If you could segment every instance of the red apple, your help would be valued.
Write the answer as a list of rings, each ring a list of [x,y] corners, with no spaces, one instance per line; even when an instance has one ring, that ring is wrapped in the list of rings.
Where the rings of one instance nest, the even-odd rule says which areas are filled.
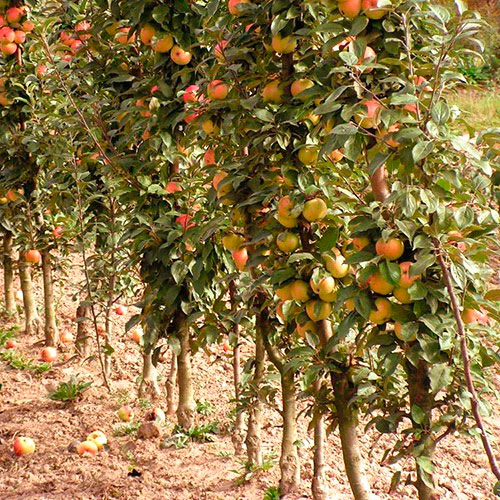
[[[179,65],[187,65],[191,61],[192,55],[189,51],[187,51],[183,50],[180,46],[176,45],[174,45],[170,52],[170,56],[173,62]]]
[[[24,10],[22,8],[16,7],[12,7],[7,9],[5,16],[6,19],[9,24],[15,24],[19,23],[22,18],[24,14]]]
[[[54,362],[57,360],[58,354],[57,349],[54,347],[45,347],[41,352],[41,357],[42,361],[50,363]]]
[[[186,230],[190,228],[195,226],[195,224],[194,223],[190,223],[191,218],[193,217],[187,214],[182,214],[176,218],[176,222],[178,223]]]
[[[13,349],[18,347],[18,344],[12,339],[10,339],[6,342],[5,347],[8,349]]]
[[[91,30],[91,23],[88,21],[81,21],[77,23],[75,27],[75,31],[80,40],[86,40],[90,38],[92,34],[88,33],[83,33]]]
[[[248,254],[247,249],[248,248],[245,247],[238,249],[232,251],[232,256],[234,260],[236,266],[238,270],[242,271],[244,270],[247,263],[249,257]]]
[[[35,450],[36,447],[33,439],[27,437],[23,437],[19,436],[21,437],[16,437],[13,443],[13,448],[14,452],[17,456],[21,456],[27,454],[32,454]]]
[[[97,444],[93,441],[88,441],[88,440],[82,442],[78,444],[76,450],[79,455],[84,455],[89,454],[87,455],[95,456],[98,452],[99,449]]]
[[[183,189],[178,183],[174,182],[170,182],[166,185],[165,190],[166,192],[170,194],[177,192],[182,192]]]
[[[40,262],[41,262],[41,255],[39,251],[37,250],[32,249],[25,252],[24,255],[25,260],[30,263],[36,264]]]
[[[57,239],[62,237],[64,233],[64,227],[59,225],[55,227],[54,228],[52,232],[53,236],[53,237]]]
[[[129,406],[123,406],[118,410],[117,414],[120,419],[125,422],[126,422],[130,421],[133,416],[133,411],[131,407]]]
[[[214,50],[215,57],[221,62],[225,61],[225,57],[224,52],[227,47],[229,43],[229,42],[225,40],[221,40],[215,45]]]
[[[209,83],[207,91],[208,95],[211,99],[218,100],[222,100],[226,98],[228,94],[229,90],[228,85],[221,80],[215,80]]]
[[[228,9],[230,13],[234,16],[238,16],[242,14],[238,7],[241,4],[250,2],[250,0],[228,0]]]
[[[182,97],[184,103],[192,102],[196,102],[200,100],[198,96],[198,91],[199,93],[200,87],[197,85],[191,85],[186,88]]]
[[[126,307],[122,305],[117,305],[115,309],[115,313],[118,315],[125,315],[127,311]]]
[[[216,163],[215,158],[215,152],[213,149],[209,149],[204,153],[203,160],[204,166],[208,166],[217,164]]]
[[[74,339],[74,338],[71,332],[64,331],[60,336],[60,341],[63,343],[72,343]]]

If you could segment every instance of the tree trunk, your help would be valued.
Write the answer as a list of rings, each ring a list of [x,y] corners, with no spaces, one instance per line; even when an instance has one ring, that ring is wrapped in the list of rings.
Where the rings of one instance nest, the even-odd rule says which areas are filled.
[[[235,399],[235,403],[237,407],[235,423],[232,435],[232,440],[235,451],[235,455],[241,455],[243,452],[245,436],[244,425],[244,412],[239,408],[240,402],[241,369],[239,338],[239,325],[235,325],[233,331],[236,337],[233,352],[233,376]]]
[[[357,413],[349,403],[352,393],[349,387],[348,376],[344,373],[337,374],[332,372],[331,376],[335,399],[340,436],[344,461],[346,472],[355,500],[373,500],[370,486],[364,471],[364,465],[361,453],[361,449],[357,434]]]
[[[44,329],[45,339],[45,346],[56,346],[59,340],[59,334],[56,322],[56,318],[54,304],[54,296],[52,272],[51,259],[50,252],[46,249],[42,251],[42,267],[43,281],[44,301],[45,323]]]
[[[280,464],[281,473],[280,484],[280,491],[281,495],[286,495],[295,491],[299,485],[300,479],[300,465],[296,443],[297,439],[296,392],[294,376],[292,371],[281,372],[281,379],[283,406],[282,412],[283,424]]]
[[[104,370],[106,377],[110,377],[111,367],[111,349],[109,349],[111,342],[113,331],[113,324],[110,317],[113,303],[113,299],[110,295],[106,309],[105,318],[105,343],[103,351],[103,362]],[[145,370],[145,362],[142,369]],[[144,376],[144,370],[143,373]]]
[[[324,454],[324,445],[326,436],[323,415],[318,407],[319,403],[318,398],[321,388],[321,379],[319,379],[314,382],[314,390],[316,397],[316,405],[314,431],[314,448],[313,465],[312,494],[314,500],[328,500],[328,494],[326,486]]]
[[[413,422],[413,427],[417,434],[415,446],[419,453],[417,459],[421,457],[432,463],[433,456],[435,447],[431,429],[432,419],[432,411],[434,400],[430,387],[430,381],[428,376],[429,368],[428,364],[423,360],[419,360],[418,367],[413,366],[410,362],[407,362],[405,367],[408,375],[408,384],[410,400],[410,409],[418,406],[425,416],[424,422],[420,423]],[[422,470],[417,461],[417,477],[415,485],[417,489],[419,500],[436,500],[439,498],[434,486],[435,485],[433,474]]]
[[[143,369],[142,378],[138,393],[140,398],[149,398],[152,400],[156,400],[159,396],[161,392],[160,391],[158,383],[158,374],[157,369],[153,362],[152,357],[152,352],[143,354]]]
[[[77,326],[77,332],[76,336],[75,345],[77,351],[82,358],[87,358],[90,354],[90,343],[91,335],[89,330],[90,328],[90,307],[81,303],[76,310]]]
[[[14,319],[17,319],[17,309],[15,300],[14,287],[13,255],[13,249],[12,247],[13,237],[11,232],[6,231],[3,240],[3,259],[4,281],[5,305],[7,314]]]
[[[171,357],[171,361],[169,374],[166,382],[167,402],[167,415],[171,416],[175,415],[176,410],[175,403],[175,389],[177,382],[177,357],[174,351],[172,349]]]
[[[192,375],[191,362],[191,353],[189,339],[189,328],[186,320],[186,316],[182,311],[178,311],[175,321],[175,330],[179,338],[181,348],[178,357],[178,377],[179,399],[177,410],[177,414],[178,424],[183,428],[187,430],[193,426],[196,407],[194,396]]]
[[[38,317],[36,302],[33,291],[33,286],[31,276],[31,272],[29,264],[21,258],[18,262],[20,280],[21,284],[21,289],[23,293],[23,300],[25,320],[25,333],[30,336],[35,336],[39,333],[41,326],[39,315]]]
[[[248,416],[247,433],[245,441],[247,452],[248,462],[250,466],[261,466],[263,462],[262,448],[261,443],[261,433],[262,405],[258,397],[258,392],[263,378],[265,366],[265,348],[263,338],[262,326],[259,322],[259,317],[258,315],[256,320],[255,343],[255,358],[254,375],[250,384],[253,390],[254,394],[253,400],[248,408]]]

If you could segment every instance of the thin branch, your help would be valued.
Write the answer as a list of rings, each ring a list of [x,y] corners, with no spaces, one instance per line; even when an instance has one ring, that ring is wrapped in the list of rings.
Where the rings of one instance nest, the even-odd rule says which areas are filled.
[[[461,355],[464,366],[464,373],[467,387],[471,395],[471,407],[477,426],[480,430],[481,438],[492,472],[500,482],[500,470],[496,460],[495,455],[486,432],[482,417],[479,411],[479,402],[471,371],[470,361],[467,344],[467,339],[464,324],[460,312],[458,301],[453,286],[452,281],[448,267],[443,257],[443,250],[438,239],[433,237],[434,251],[443,274],[443,278],[450,298],[452,308],[460,339]]]

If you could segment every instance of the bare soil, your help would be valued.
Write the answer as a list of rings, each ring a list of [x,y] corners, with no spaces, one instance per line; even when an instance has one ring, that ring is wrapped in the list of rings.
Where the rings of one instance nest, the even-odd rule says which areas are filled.
[[[56,363],[50,371],[40,376],[25,370],[15,370],[0,362],[0,500],[102,500],[106,499],[137,500],[262,500],[267,488],[278,485],[279,469],[277,464],[240,485],[236,481],[243,468],[243,457],[235,457],[230,436],[232,380],[230,361],[218,347],[210,357],[205,353],[197,353],[193,359],[197,400],[212,403],[212,413],[197,416],[199,425],[217,421],[221,430],[214,442],[201,443],[193,442],[183,449],[160,449],[161,440],[171,435],[175,420],[169,418],[162,429],[162,436],[153,440],[138,440],[134,435],[116,436],[116,432],[123,424],[116,415],[117,409],[127,401],[135,408],[135,421],[143,421],[151,410],[145,401],[137,400],[136,391],[141,365],[140,349],[124,332],[125,317],[117,318],[111,394],[102,386],[99,363],[95,358],[84,362],[75,357],[73,344],[62,349],[69,361]],[[465,500],[493,500],[492,488],[495,483],[479,441],[471,437],[450,436],[441,442],[436,455],[436,474],[442,499]],[[372,487],[381,500],[416,499],[416,491],[412,485],[401,486],[396,492],[388,493],[394,471],[401,470],[405,481],[413,469],[410,461],[388,466],[380,466],[384,443],[390,443],[390,437],[370,432],[361,437]],[[332,500],[352,500],[345,476],[338,436],[334,433],[327,441],[327,474]],[[57,311],[60,329],[76,333],[75,314],[77,303],[71,300],[81,277],[77,265],[70,276],[58,285],[57,294],[60,299]],[[68,380],[72,374],[83,380],[93,380],[93,384],[80,401],[66,404],[50,400],[47,395],[59,382]],[[288,499],[311,498],[310,483],[312,472],[312,442],[307,433],[307,418],[299,417],[300,432],[304,445],[299,451],[303,466],[300,492]],[[280,421],[277,412],[269,408],[265,412],[263,437],[266,452],[278,459],[280,439]],[[109,446],[94,457],[82,457],[73,451],[75,444],[97,428],[108,435]],[[16,458],[12,450],[12,442],[17,434],[35,439],[37,449],[34,454]],[[29,338],[19,331],[19,349],[25,356],[38,360],[41,348],[40,338]],[[500,435],[500,418],[488,418],[487,424],[498,445]],[[163,387],[168,371],[168,362],[160,366],[161,383]],[[36,280],[38,299],[41,306],[41,284],[38,276]],[[156,405],[166,410],[165,395]],[[11,325],[4,319],[0,323],[1,330]]]

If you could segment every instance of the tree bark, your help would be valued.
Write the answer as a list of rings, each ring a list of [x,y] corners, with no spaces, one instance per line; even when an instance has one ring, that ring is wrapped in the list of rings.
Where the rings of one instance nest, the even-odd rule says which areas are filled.
[[[412,422],[414,430],[418,433],[415,443],[420,452],[418,457],[422,457],[432,462],[435,447],[431,429],[432,419],[432,411],[434,400],[430,387],[430,381],[428,375],[429,371],[429,367],[425,360],[420,359],[417,367],[413,366],[410,362],[406,362],[406,370],[408,377],[408,384],[410,400],[410,409],[418,406],[425,416],[424,421],[420,423]],[[419,500],[436,500],[439,498],[434,486],[434,478],[432,474],[423,472],[417,461],[417,477],[415,485],[417,489]]]
[[[50,252],[46,249],[42,251],[42,269],[43,281],[44,301],[45,323],[44,329],[45,339],[45,346],[56,346],[59,340],[59,334],[56,322],[56,317],[54,305],[54,295],[52,271],[51,259]]]
[[[189,328],[187,324],[186,316],[182,311],[178,311],[175,320],[175,330],[180,341],[180,352],[178,356],[178,377],[179,399],[177,410],[177,414],[178,424],[183,428],[187,430],[193,426],[196,407],[194,396],[191,362],[191,353],[189,339]]]
[[[110,377],[111,367],[111,352],[108,346],[110,346],[113,333],[113,324],[111,320],[111,313],[113,305],[113,297],[114,279],[114,275],[111,279],[112,285],[110,285],[109,294],[105,314],[105,343],[103,357],[103,362],[104,370],[106,377]],[[143,364],[143,370],[146,368]]]
[[[21,285],[21,289],[23,293],[23,300],[25,320],[25,332],[27,335],[34,336],[38,335],[41,328],[41,323],[37,311],[36,300],[34,294],[30,266],[22,257],[18,262],[19,273]]]
[[[171,361],[169,375],[166,382],[167,402],[167,415],[171,416],[175,415],[176,411],[175,402],[175,389],[177,382],[177,357],[174,351],[172,349],[171,357]]]
[[[81,303],[78,307],[76,311],[77,325],[77,332],[76,336],[75,345],[77,351],[82,358],[87,358],[90,354],[90,343],[91,335],[89,330],[90,328],[90,307]]]
[[[240,399],[241,371],[241,356],[239,342],[239,325],[235,325],[234,332],[236,336],[236,342],[233,351],[233,378],[235,398],[235,403],[237,407],[234,429],[232,435],[232,440],[235,451],[235,455],[242,455],[244,448],[245,435],[244,426],[244,412],[239,409]]]
[[[296,392],[294,376],[292,371],[281,372],[281,381],[283,405],[282,413],[283,423],[280,464],[281,473],[280,484],[280,494],[285,495],[290,494],[296,490],[300,482],[300,463],[296,445],[297,437]]]
[[[280,373],[280,379],[282,391],[282,409],[281,414],[283,422],[280,463],[281,476],[280,479],[280,491],[281,495],[287,495],[294,492],[297,488],[300,481],[300,462],[298,456],[296,444],[297,436],[296,413],[296,392],[294,375],[293,371],[289,371],[285,370],[285,362],[278,348],[270,343],[268,335],[271,327],[267,308],[263,308],[257,315],[258,321],[261,326],[264,343],[268,357]]]
[[[384,165],[376,170],[370,178],[372,190],[375,200],[382,202],[388,198],[390,194],[389,188],[387,184],[387,171]]]
[[[139,388],[139,397],[145,398],[149,398],[152,400],[156,400],[159,396],[161,392],[160,391],[158,383],[158,374],[157,369],[153,362],[152,357],[152,352],[143,354],[143,368],[142,379]]]
[[[315,500],[328,500],[328,494],[326,486],[324,452],[324,445],[326,437],[323,415],[318,407],[319,403],[318,398],[321,388],[321,379],[319,379],[314,382],[314,390],[316,397],[316,403],[314,431],[314,444],[313,467],[313,477],[311,486],[313,498]]]
[[[3,240],[3,260],[4,282],[5,306],[7,314],[14,319],[17,319],[17,309],[15,299],[14,287],[13,252],[12,244],[13,240],[12,232],[6,231]]]
[[[247,456],[249,465],[258,467],[262,465],[263,461],[261,435],[262,405],[258,397],[258,392],[264,375],[265,363],[265,348],[263,338],[262,326],[259,322],[258,315],[256,319],[255,342],[255,350],[254,373],[251,383],[254,394],[253,400],[249,406],[248,411],[248,415],[247,432],[245,440],[247,451]]]
[[[346,472],[355,500],[373,500],[370,486],[364,471],[364,465],[360,445],[357,434],[357,413],[349,403],[352,393],[349,387],[349,382],[346,373],[337,374],[332,372],[331,376],[335,399],[342,450]]]
[[[234,336],[233,361],[232,365],[233,371],[234,394],[236,409],[236,415],[235,422],[232,434],[232,441],[235,451],[235,455],[242,455],[244,448],[245,435],[244,426],[244,413],[240,407],[241,364],[241,357],[239,341],[240,341],[240,328],[239,324],[234,323],[232,327],[232,333]],[[234,314],[237,310],[237,303],[235,282],[231,281],[229,285],[229,291],[231,307]]]

